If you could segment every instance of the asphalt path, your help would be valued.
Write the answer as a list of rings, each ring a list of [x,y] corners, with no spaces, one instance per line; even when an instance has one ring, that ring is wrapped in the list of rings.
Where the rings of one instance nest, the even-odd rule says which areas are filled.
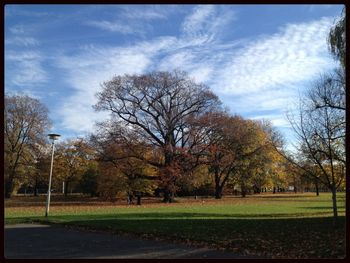
[[[17,225],[5,225],[4,242],[4,246],[5,258],[11,259],[50,258],[121,258],[126,259],[130,258],[153,259],[195,259],[216,258],[227,259],[250,258],[248,257],[242,257],[235,254],[206,248],[202,248],[161,241],[148,240],[131,237],[127,237],[104,232],[93,232],[67,228],[55,225],[25,224],[19,224]]]

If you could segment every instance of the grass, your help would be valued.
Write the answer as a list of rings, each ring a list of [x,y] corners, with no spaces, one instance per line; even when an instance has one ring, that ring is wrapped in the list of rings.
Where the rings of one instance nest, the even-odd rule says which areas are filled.
[[[57,203],[50,207],[50,215],[48,219],[44,218],[44,206],[31,206],[13,207],[13,204],[5,207],[5,223],[31,222],[31,221],[62,224],[67,226],[129,234],[147,238],[173,240],[181,242],[224,249],[242,254],[281,258],[337,258],[345,256],[345,194],[338,194],[339,219],[334,225],[332,216],[331,197],[329,193],[322,193],[317,197],[312,194],[285,194],[250,196],[246,198],[234,197],[228,197],[221,200],[208,199],[202,200],[179,198],[177,203],[170,204],[150,203],[141,206],[113,205],[109,203],[102,203],[98,205],[71,204]]]

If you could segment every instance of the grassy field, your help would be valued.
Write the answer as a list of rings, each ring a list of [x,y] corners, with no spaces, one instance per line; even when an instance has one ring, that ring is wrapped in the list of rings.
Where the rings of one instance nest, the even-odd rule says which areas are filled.
[[[207,199],[195,199],[178,198],[176,203],[168,204],[146,201],[142,206],[129,206],[121,204],[102,203],[91,200],[80,202],[76,199],[66,202],[53,200],[50,210],[50,215],[48,219],[44,219],[44,198],[34,199],[26,198],[27,202],[20,202],[12,200],[5,203],[5,224],[31,221],[63,224],[68,226],[140,236],[144,238],[172,240],[178,242],[218,248],[236,252],[243,255],[245,254],[278,258],[340,258],[345,256],[345,194],[338,194],[339,217],[335,225],[332,218],[331,196],[327,193],[321,193],[318,197],[313,194],[269,194],[249,196],[245,198],[235,197],[227,197],[221,200]]]

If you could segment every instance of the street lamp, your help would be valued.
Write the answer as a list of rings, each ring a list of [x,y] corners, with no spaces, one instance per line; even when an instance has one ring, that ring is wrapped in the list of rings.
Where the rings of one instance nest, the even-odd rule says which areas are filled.
[[[59,134],[48,134],[49,138],[52,142],[52,148],[51,165],[50,172],[49,183],[47,195],[46,206],[45,217],[47,217],[49,212],[50,199],[51,193],[51,189],[52,173],[53,167],[54,149],[54,142],[56,139],[57,141],[60,136]]]

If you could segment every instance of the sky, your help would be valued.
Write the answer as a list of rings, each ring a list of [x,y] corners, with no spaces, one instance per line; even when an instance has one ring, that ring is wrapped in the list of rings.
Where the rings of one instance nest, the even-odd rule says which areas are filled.
[[[94,131],[94,123],[108,118],[108,112],[95,112],[92,106],[97,102],[96,93],[101,91],[101,84],[116,75],[133,74],[141,74],[153,71],[171,71],[177,69],[186,71],[196,82],[208,85],[233,115],[237,114],[250,119],[269,119],[286,137],[287,142],[293,141],[293,135],[286,117],[286,112],[291,110],[299,95],[315,81],[322,73],[335,67],[336,63],[330,55],[327,46],[327,35],[330,28],[340,15],[343,5],[125,5],[5,5],[5,94],[25,94],[38,99],[49,108],[49,116],[53,123],[52,132],[61,134],[63,138],[74,138],[87,135]]]

